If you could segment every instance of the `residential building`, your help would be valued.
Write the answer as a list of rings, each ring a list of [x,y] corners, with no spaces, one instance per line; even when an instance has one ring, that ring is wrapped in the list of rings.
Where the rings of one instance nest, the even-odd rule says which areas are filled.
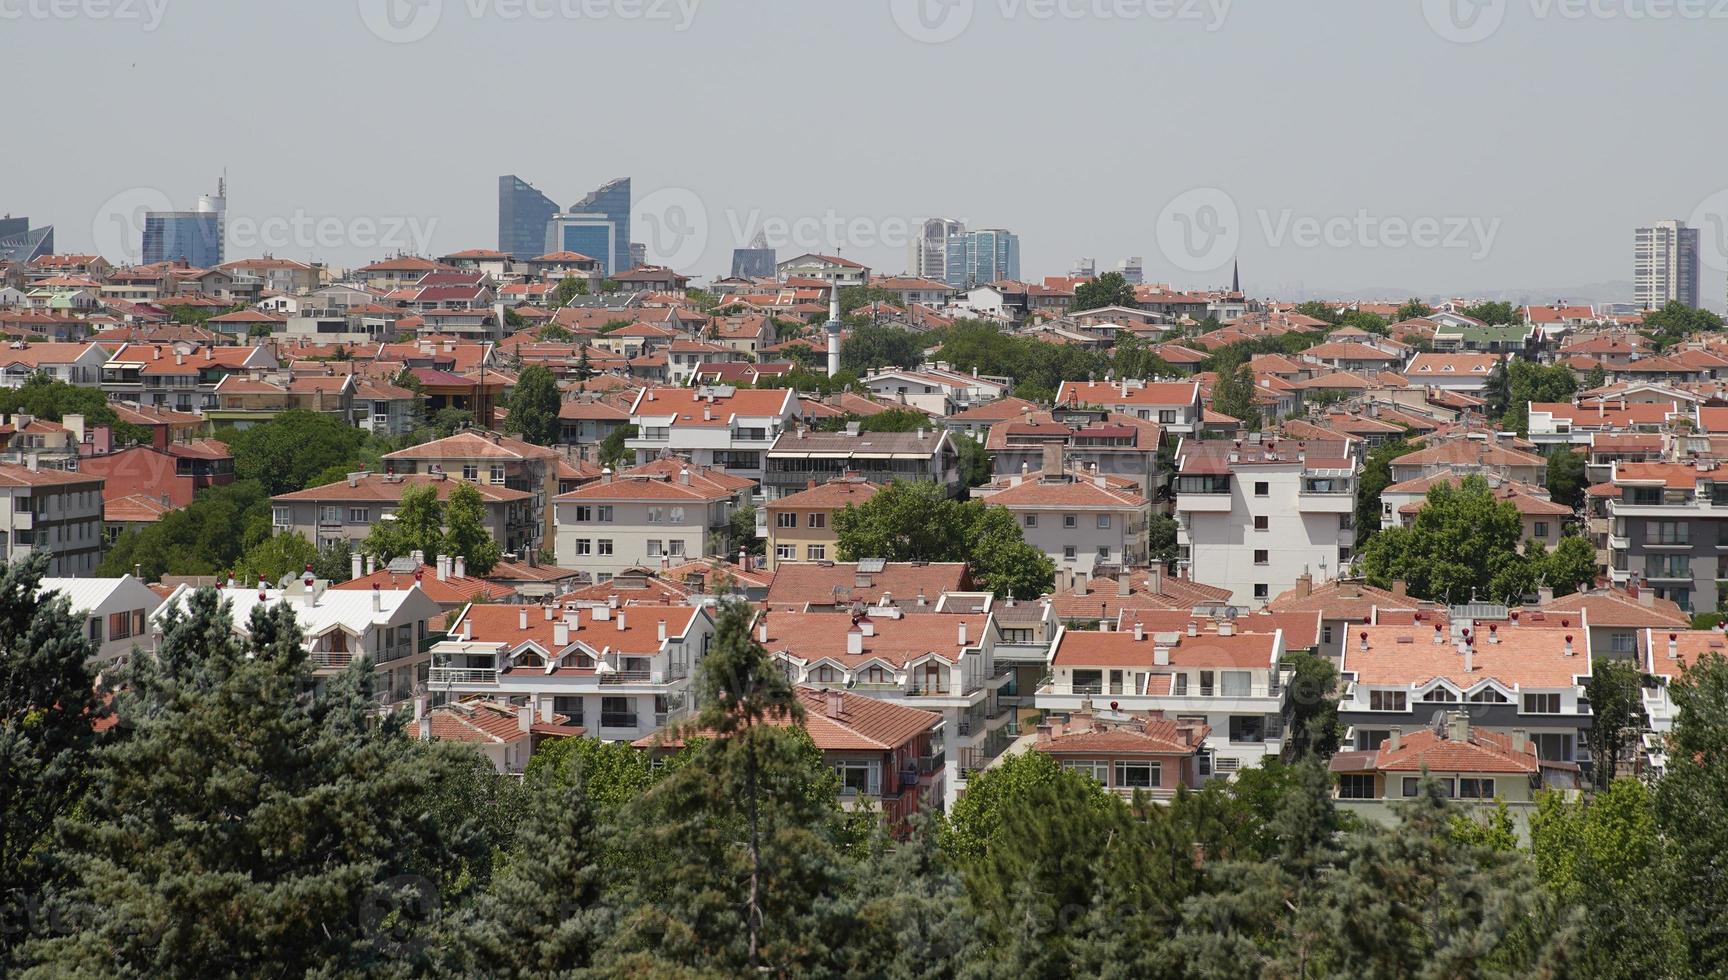
[[[1536,541],[1549,551],[1558,546],[1565,526],[1576,516],[1573,507],[1552,502],[1545,488],[1490,476],[1486,478],[1495,501],[1513,504],[1519,512],[1524,542]],[[1446,485],[1455,489],[1468,476],[1447,471],[1390,485],[1381,494],[1382,511],[1381,527],[1412,526],[1425,505],[1428,491],[1436,485]]]
[[[555,552],[558,565],[587,569],[603,581],[630,567],[728,555],[737,549],[729,531],[732,516],[748,502],[755,482],[741,476],[668,457],[614,474],[610,474],[555,498]]]
[[[82,387],[96,387],[100,381],[102,366],[110,359],[107,350],[100,345],[92,343],[29,343],[17,342],[0,349],[0,387],[20,388],[31,378],[43,373],[55,380]]]
[[[1394,822],[1397,813],[1387,804],[1422,796],[1424,782],[1432,782],[1446,798],[1468,805],[1486,807],[1502,804],[1519,813],[1520,823],[1534,807],[1535,794],[1540,788],[1578,789],[1578,768],[1573,764],[1543,760],[1534,741],[1522,731],[1507,733],[1479,728],[1468,711],[1457,710],[1438,713],[1435,726],[1406,733],[1394,732],[1372,749],[1343,751],[1333,755],[1328,767],[1336,779],[1334,794],[1340,811],[1381,822]]]
[[[472,603],[455,618],[444,638],[430,647],[432,660],[427,687],[435,703],[478,694],[529,708],[537,718],[564,715],[565,722],[605,741],[634,741],[676,723],[699,708],[692,680],[713,641],[714,623],[706,607],[683,605],[615,605],[603,602],[591,605],[504,606]]]
[[[681,455],[697,466],[721,469],[756,481],[764,477],[766,453],[801,414],[798,393],[791,389],[743,389],[722,385],[705,385],[691,388],[648,387],[638,393],[630,409],[630,420],[639,433],[625,442],[636,454],[637,463],[647,463],[665,454]]]
[[[101,388],[111,401],[126,400],[148,407],[200,413],[217,407],[216,386],[231,374],[255,379],[281,368],[277,358],[267,346],[203,346],[183,342],[174,344],[126,343],[115,350],[101,368]]]
[[[0,556],[13,563],[40,551],[49,554],[48,576],[70,578],[89,577],[100,563],[102,547],[103,479],[97,476],[71,471],[36,469],[26,465],[0,464]]]
[[[910,406],[933,416],[946,416],[972,406],[989,402],[1006,396],[1011,384],[1010,379],[969,374],[953,370],[945,361],[912,369],[884,369],[867,374],[862,380],[870,395],[883,402]]]
[[[429,659],[427,651],[437,634],[434,620],[442,615],[437,605],[416,587],[400,591],[341,592],[328,590],[325,583],[312,579],[308,571],[306,580],[283,589],[266,587],[251,588],[237,582],[220,591],[220,598],[231,606],[232,629],[237,636],[247,637],[253,610],[259,606],[290,605],[303,635],[303,644],[316,678],[329,679],[345,672],[353,661],[365,658],[373,665],[377,680],[376,699],[385,704],[399,704],[424,692]],[[161,640],[160,622],[171,608],[185,612],[194,587],[185,583],[176,587],[151,615],[153,650]]]
[[[556,450],[492,432],[469,429],[440,439],[387,454],[382,458],[387,468],[396,473],[425,474],[458,478],[494,489],[522,492],[530,502],[522,519],[533,523],[517,525],[515,532],[497,539],[507,552],[521,554],[546,548],[554,537],[555,526],[552,502],[559,492],[558,462],[561,457]],[[520,501],[519,497],[498,492],[491,497],[501,503]]]
[[[483,501],[486,528],[505,552],[516,553],[538,546],[540,524],[531,493],[479,479],[460,480],[448,473],[392,473],[356,472],[339,481],[272,497],[272,526],[276,532],[297,532],[320,548],[344,541],[356,546],[367,538],[377,522],[393,519],[407,488],[433,486],[440,501],[447,501],[451,492],[465,482],[478,491]]]
[[[1403,371],[1410,384],[1472,394],[1482,392],[1495,363],[1501,359],[1501,355],[1484,353],[1463,354],[1417,353]]]
[[[532,707],[480,697],[475,697],[427,707],[415,702],[417,736],[422,740],[448,741],[469,746],[486,758],[499,774],[524,774],[535,750],[547,739],[573,737],[585,734],[582,727],[569,724],[568,717],[549,711],[538,717]]]
[[[1004,229],[984,229],[970,232],[961,231],[948,237],[945,244],[943,279],[951,287],[958,290],[995,282],[1020,280],[1020,243],[1017,235]]]
[[[1259,606],[1296,584],[1299,575],[1316,573],[1323,579],[1337,573],[1352,559],[1355,539],[1354,518],[1358,461],[1346,452],[1344,443],[1315,440],[1293,443],[1267,438],[1260,441],[1184,441],[1179,451],[1174,489],[1180,563],[1197,580],[1229,588],[1235,605]]]
[[[838,558],[837,535],[833,526],[834,515],[849,506],[863,506],[878,492],[879,486],[858,476],[848,474],[818,484],[813,478],[802,491],[782,493],[764,504],[765,519],[767,570],[773,570],[778,564],[790,561],[816,562]]]
[[[1424,616],[1444,616],[1444,608],[1434,603],[1409,597],[1403,580],[1393,581],[1391,589],[1380,589],[1359,580],[1336,580],[1316,585],[1311,574],[1299,576],[1293,588],[1279,595],[1266,606],[1266,611],[1275,615],[1314,613],[1319,616],[1319,634],[1315,652],[1337,663],[1350,630],[1354,625],[1376,623],[1383,613],[1412,616],[1419,611]]]
[[[1063,629],[1057,637],[1049,657],[1049,680],[1037,689],[1036,706],[1045,712],[1070,713],[1086,711],[1099,701],[1108,701],[1111,712],[1152,713],[1207,730],[1196,776],[1226,775],[1258,765],[1264,757],[1281,753],[1288,696],[1288,670],[1279,665],[1284,650],[1282,632],[1250,634],[1236,632],[1233,623],[1225,619],[1209,632],[1147,631],[1141,623],[1125,630],[1097,632]]]
[[[881,559],[864,559],[854,562],[821,561],[813,562],[778,561],[764,602],[769,608],[801,612],[849,612],[860,604],[875,606],[897,606],[908,611],[931,611],[945,594],[963,592],[971,586],[968,569],[964,562],[887,562]]]
[[[409,556],[395,559],[382,568],[376,566],[374,560],[355,551],[351,556],[352,566],[350,580],[329,586],[334,591],[370,591],[374,586],[389,591],[400,591],[417,586],[447,614],[459,612],[469,604],[477,601],[507,604],[517,602],[520,598],[512,587],[487,578],[467,575],[465,556]]]
[[[73,615],[85,618],[87,635],[96,651],[90,663],[101,669],[130,656],[134,646],[149,646],[147,618],[160,604],[163,598],[142,582],[128,574],[117,578],[43,578],[37,596],[44,598],[53,593],[64,594]]]
[[[1343,689],[1338,710],[1349,744],[1361,751],[1376,749],[1395,732],[1409,733],[1427,726],[1438,716],[1453,711],[1469,711],[1472,727],[1507,735],[1526,733],[1545,761],[1573,763],[1588,760],[1581,736],[1592,720],[1583,686],[1591,674],[1592,656],[1588,631],[1565,616],[1534,621],[1528,615],[1516,620],[1499,611],[1492,618],[1456,619],[1404,616],[1402,624],[1354,625],[1342,649],[1340,668]]]
[[[1490,433],[1473,433],[1463,437],[1440,441],[1430,438],[1424,448],[1392,459],[1389,472],[1396,484],[1439,477],[1454,478],[1470,475],[1479,475],[1499,481],[1509,481],[1537,488],[1546,487],[1547,461],[1544,456],[1514,444],[1515,440]]]
[[[1693,308],[1699,307],[1699,230],[1677,220],[1663,220],[1634,230],[1634,299],[1639,308],[1647,310],[1659,309],[1674,300]]]
[[[1058,467],[1003,477],[973,489],[973,497],[1010,511],[1026,542],[1049,556],[1059,570],[1074,570],[1092,578],[1096,566],[1141,565],[1147,561],[1146,527],[1152,502],[1140,493],[1137,481]]]
[[[1204,408],[1199,384],[1195,382],[1151,382],[1125,379],[1117,382],[1086,382],[1064,381],[1059,388],[1055,402],[1058,407],[1090,407],[1119,413],[1159,424],[1165,431],[1181,435],[1196,433],[1201,428]]]
[[[1614,585],[1630,583],[1652,590],[1656,598],[1672,600],[1685,612],[1715,610],[1728,590],[1728,554],[1719,554],[1721,545],[1728,545],[1728,470],[1718,463],[1702,460],[1696,463],[1670,462],[1612,463],[1609,481],[1615,492],[1607,498],[1609,575]],[[1724,492],[1716,491],[1718,479],[1724,483]]]
[[[869,285],[871,269],[863,264],[837,256],[814,253],[802,253],[791,258],[777,262],[776,274],[783,281],[792,279],[815,280],[828,284],[828,288]]]
[[[1054,472],[1067,468],[1097,476],[1120,477],[1137,483],[1143,488],[1157,488],[1163,484],[1158,462],[1164,431],[1159,424],[1118,412],[1062,407],[1053,412],[1027,411],[991,426],[984,442],[994,461],[994,471],[998,479],[1026,475],[1038,469]]]
[[[940,743],[932,739],[930,761],[922,764],[933,772],[939,767],[935,757],[940,753],[945,805],[952,805],[963,788],[965,779],[1000,754],[1010,741],[1012,713],[996,697],[1012,676],[999,670],[993,657],[1001,636],[991,614],[955,614],[935,612],[904,612],[897,606],[873,606],[853,615],[772,611],[761,614],[753,627],[757,637],[793,683],[848,691],[848,696],[877,698],[941,714],[943,720]]]
[[[925,481],[939,484],[951,497],[962,490],[957,450],[948,431],[935,427],[903,432],[859,432],[856,423],[839,432],[822,432],[799,428],[781,434],[767,453],[761,488],[764,499],[771,501],[807,488],[812,482],[823,483],[850,475],[875,484]]]
[[[1085,773],[1116,794],[1164,801],[1173,798],[1178,788],[1199,789],[1205,781],[1200,772],[1210,728],[1203,723],[1181,722],[1152,715],[1082,710],[1038,725],[1032,749],[1053,757],[1063,769]]]
[[[1538,607],[1514,612],[1530,622],[1563,620],[1578,623],[1588,630],[1590,648],[1597,659],[1611,659],[1643,663],[1652,649],[1645,644],[1649,634],[1690,628],[1690,617],[1672,601],[1656,598],[1652,589],[1640,588],[1636,593],[1609,588],[1574,593],[1557,598],[1547,595],[1553,590],[1544,590],[1544,596]]]

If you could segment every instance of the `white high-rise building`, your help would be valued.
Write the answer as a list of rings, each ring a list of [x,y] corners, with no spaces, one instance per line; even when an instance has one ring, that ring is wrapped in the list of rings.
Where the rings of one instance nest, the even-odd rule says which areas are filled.
[[[1144,283],[1144,273],[1142,257],[1138,256],[1130,256],[1118,263],[1117,269],[1128,283],[1138,285]]]
[[[1097,274],[1097,266],[1096,259],[1091,257],[1081,257],[1075,260],[1074,266],[1070,273],[1071,277],[1082,278],[1094,278]]]
[[[963,234],[965,229],[964,222],[955,219],[931,218],[923,222],[918,233],[909,244],[907,272],[909,276],[946,281],[947,258],[946,245],[950,237]]]
[[[1699,306],[1699,232],[1679,220],[1665,220],[1635,230],[1634,270],[1635,301],[1641,309],[1656,309],[1676,300],[1690,307]]]

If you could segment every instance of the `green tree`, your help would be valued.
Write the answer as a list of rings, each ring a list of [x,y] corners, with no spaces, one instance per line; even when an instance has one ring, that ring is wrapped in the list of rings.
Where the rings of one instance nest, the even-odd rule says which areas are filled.
[[[44,861],[55,822],[74,813],[84,793],[91,754],[99,741],[93,721],[105,715],[87,661],[96,652],[84,629],[83,617],[74,615],[63,592],[39,599],[40,584],[48,565],[48,554],[41,551],[24,560],[6,565],[0,575],[0,812],[6,816],[0,823],[0,920],[9,937],[0,954],[0,973],[19,966],[11,957],[26,927],[43,924],[38,913],[56,877]]]
[[[1342,320],[1342,315],[1336,306],[1324,301],[1316,300],[1311,300],[1297,304],[1294,308],[1294,312],[1309,317],[1321,320],[1329,324],[1337,324]]]
[[[444,532],[442,542],[442,553],[465,558],[465,570],[474,575],[486,575],[501,559],[503,551],[486,526],[485,503],[477,488],[464,481],[453,488],[443,508]]]
[[[1677,300],[1669,302],[1660,309],[1646,313],[1643,322],[1643,329],[1655,342],[1659,349],[1664,349],[1699,333],[1708,333],[1721,330],[1724,322],[1720,316],[1708,310],[1689,307]]]
[[[898,304],[896,295],[880,287],[872,286],[847,286],[840,289],[840,309],[843,318],[849,316],[858,308],[874,303]]]
[[[1434,311],[1429,305],[1420,301],[1413,297],[1400,306],[1394,316],[1394,322],[1400,322],[1411,319],[1427,317]]]
[[[523,369],[511,394],[505,426],[508,431],[521,434],[525,441],[538,445],[553,445],[559,441],[560,432],[559,411],[561,396],[556,379],[548,368],[540,364],[532,364]]]
[[[842,561],[876,558],[893,561],[967,562],[975,582],[1000,596],[1030,599],[1050,591],[1054,581],[1054,564],[1049,557],[1026,543],[1017,522],[1005,508],[990,507],[980,500],[955,501],[948,498],[943,488],[935,483],[896,481],[881,490],[862,506],[850,506],[834,515],[833,524]]]
[[[1170,515],[1154,513],[1147,519],[1147,541],[1149,561],[1168,567],[1174,564],[1179,556],[1178,534],[1179,528],[1177,521]]]
[[[1500,420],[1507,414],[1512,402],[1507,356],[1502,356],[1496,360],[1487,377],[1483,386],[1484,410],[1486,417],[1492,420]]]
[[[1566,365],[1542,365],[1516,358],[1507,364],[1508,403],[1501,423],[1504,427],[1516,430],[1521,435],[1528,435],[1528,412],[1530,402],[1568,402],[1577,389],[1577,375]]]
[[[236,561],[246,552],[272,535],[271,503],[256,480],[242,480],[232,484],[206,488],[198,492],[189,506],[167,512],[152,526],[123,533],[107,551],[97,574],[111,577],[136,572],[148,582],[166,574],[191,575],[215,575],[233,568]]]
[[[1562,447],[1557,447],[1547,456],[1546,483],[1552,501],[1577,509],[1583,505],[1584,492],[1588,485],[1584,454]]]
[[[547,322],[536,331],[535,336],[538,341],[549,343],[568,343],[574,341],[574,335],[567,328],[555,322]]]
[[[465,854],[484,860],[494,842],[468,836],[463,825],[426,820],[427,807],[447,780],[465,777],[483,762],[464,747],[405,738],[399,716],[381,719],[372,698],[372,666],[362,661],[344,674],[315,685],[291,604],[256,608],[240,641],[217,591],[205,589],[163,615],[157,655],[132,659],[115,706],[127,734],[93,753],[79,818],[64,823],[54,859],[71,877],[54,910],[79,922],[79,930],[30,943],[31,976],[407,975],[424,961],[423,912],[461,887],[441,874]]]
[[[853,329],[841,344],[841,369],[860,375],[885,367],[907,368],[918,365],[923,360],[924,340],[921,334],[897,327],[870,325],[863,325]]]
[[[1103,813],[1119,803],[1096,780],[1076,770],[1063,769],[1052,756],[1042,752],[1028,751],[1007,757],[994,766],[977,773],[968,781],[967,792],[955,803],[940,834],[943,851],[959,861],[978,860],[991,853],[996,845],[1005,843],[1010,832],[1007,828],[1008,814],[1027,809],[1032,794],[1038,789],[1055,787],[1062,791],[1056,795],[1082,800],[1088,809]]]
[[[725,554],[729,557],[741,548],[753,557],[762,557],[765,552],[765,539],[758,537],[756,531],[756,509],[752,504],[736,509],[728,521],[726,550]]]
[[[890,408],[884,411],[859,419],[859,432],[913,432],[934,427],[930,416],[911,408]]]
[[[1290,710],[1283,758],[1299,760],[1311,756],[1327,759],[1340,748],[1343,729],[1338,720],[1338,672],[1329,659],[1305,652],[1284,656],[1283,665],[1293,669],[1293,675],[1287,686]]]
[[[49,421],[60,422],[68,415],[81,415],[88,427],[109,426],[118,443],[144,443],[150,441],[149,429],[121,421],[102,391],[97,388],[71,384],[56,379],[44,372],[36,372],[18,387],[0,388],[0,413],[9,415],[24,414]]]
[[[1506,583],[1528,579],[1528,563],[1518,550],[1522,537],[1522,521],[1514,504],[1498,500],[1483,478],[1471,475],[1455,487],[1442,483],[1429,489],[1424,507],[1418,511],[1412,526],[1382,529],[1369,540],[1361,553],[1361,567],[1370,584],[1388,588],[1394,580],[1403,579],[1414,597],[1443,601],[1468,601],[1473,595],[1486,599],[1516,598],[1505,593]]]
[[[446,406],[435,411],[429,420],[429,427],[436,438],[445,438],[471,426],[474,419],[474,413],[468,409],[451,406]]]
[[[1604,659],[1595,660],[1585,692],[1591,706],[1592,724],[1583,737],[1593,759],[1592,782],[1600,789],[1606,789],[1615,778],[1618,759],[1636,744],[1645,722],[1641,673],[1632,662]]]
[[[636,453],[626,445],[626,440],[635,438],[639,432],[636,425],[627,423],[616,427],[601,441],[597,455],[599,463],[603,466],[617,470],[632,464]]]
[[[559,308],[566,307],[576,296],[584,296],[590,294],[587,280],[571,277],[561,279],[554,291],[552,300],[554,307]]]
[[[256,480],[269,496],[305,489],[315,476],[335,467],[354,467],[358,465],[366,433],[330,415],[294,408],[269,420],[242,430],[225,431],[222,436],[233,456],[236,475],[243,480]]]
[[[1339,319],[1339,325],[1353,327],[1379,335],[1387,335],[1389,323],[1386,319],[1374,313],[1358,310],[1352,310],[1342,314]]]
[[[1719,976],[1728,958],[1728,922],[1719,912],[1728,902],[1728,869],[1721,856],[1728,853],[1728,660],[1709,650],[1668,686],[1677,713],[1666,747],[1667,767],[1655,790],[1655,812],[1665,852],[1661,875],[1665,916],[1684,937],[1686,962],[1677,975]]]
[[[1221,358],[1215,369],[1219,376],[1213,387],[1211,408],[1221,413],[1251,424],[1258,424],[1261,414],[1255,402],[1256,387],[1252,369],[1245,359]]]
[[[274,534],[251,548],[238,560],[231,573],[238,583],[249,586],[262,580],[276,586],[285,576],[298,574],[318,560],[318,549],[299,532],[288,531]]]
[[[1106,272],[1087,282],[1081,283],[1075,288],[1073,301],[1070,308],[1073,313],[1112,306],[1134,308],[1136,304],[1134,285],[1128,282],[1120,272]]]
[[[1590,369],[1586,376],[1583,386],[1584,390],[1595,390],[1606,386],[1608,382],[1606,371],[1602,363],[1596,362]]]
[[[438,497],[437,488],[430,484],[405,487],[396,511],[378,522],[360,547],[363,552],[376,558],[382,564],[419,550],[427,560],[439,554],[444,542],[445,505]]]
[[[1478,320],[1490,326],[1523,324],[1524,320],[1521,308],[1509,302],[1501,301],[1488,301],[1471,306],[1459,311],[1464,315]]]

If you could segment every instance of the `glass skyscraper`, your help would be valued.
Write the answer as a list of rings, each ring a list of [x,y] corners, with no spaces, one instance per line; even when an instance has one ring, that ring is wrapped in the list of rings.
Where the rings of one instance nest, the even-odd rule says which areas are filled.
[[[195,268],[213,268],[223,262],[222,212],[213,210],[169,212],[149,212],[145,215],[140,259],[143,264],[182,261]]]
[[[519,260],[531,259],[552,250],[548,245],[548,231],[553,218],[559,211],[557,204],[528,183],[513,175],[499,176],[498,231],[498,250],[512,255]]]
[[[636,265],[631,256],[631,178],[617,178],[606,183],[553,218],[554,236],[559,248],[581,253],[599,261],[606,276],[625,271]]]
[[[964,288],[1002,280],[1018,280],[1021,274],[1018,236],[1002,229],[984,229],[951,236],[946,240],[945,283],[954,288]]]
[[[0,217],[0,261],[9,261],[22,264],[43,255],[54,254],[53,225],[32,229],[27,217]]]

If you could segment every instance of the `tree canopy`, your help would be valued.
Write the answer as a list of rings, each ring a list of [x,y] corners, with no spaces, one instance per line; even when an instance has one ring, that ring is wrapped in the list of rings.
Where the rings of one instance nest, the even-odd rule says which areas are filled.
[[[511,394],[505,426],[508,431],[521,434],[524,440],[537,445],[553,445],[559,441],[560,431],[559,411],[561,396],[555,377],[545,365],[532,364],[523,369]]]
[[[1114,306],[1133,308],[1136,302],[1134,286],[1120,272],[1109,271],[1075,287],[1073,302],[1070,307],[1071,313]]]
[[[840,559],[881,558],[888,561],[966,562],[976,583],[1004,598],[1032,599],[1051,590],[1054,580],[1054,563],[1048,556],[1025,542],[1019,524],[1005,508],[987,506],[983,500],[951,500],[942,487],[932,482],[895,482],[885,487],[862,506],[849,505],[833,517]]]

